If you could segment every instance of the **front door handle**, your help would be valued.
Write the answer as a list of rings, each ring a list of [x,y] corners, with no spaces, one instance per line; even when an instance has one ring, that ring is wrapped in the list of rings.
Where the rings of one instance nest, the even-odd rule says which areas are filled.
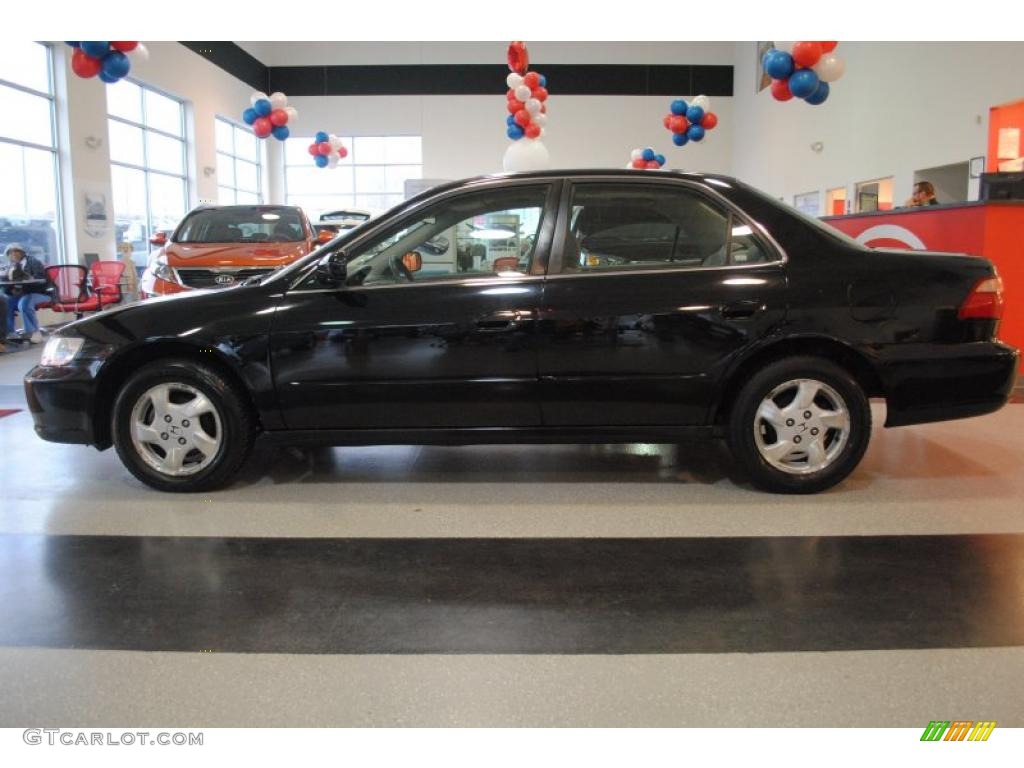
[[[721,313],[724,318],[731,319],[744,319],[752,317],[764,308],[761,300],[757,299],[750,300],[743,300],[727,303],[721,307]]]
[[[480,318],[475,321],[475,325],[478,331],[490,333],[504,332],[514,330],[518,328],[522,319],[524,318],[524,313],[516,311],[508,311],[504,312],[500,312]]]

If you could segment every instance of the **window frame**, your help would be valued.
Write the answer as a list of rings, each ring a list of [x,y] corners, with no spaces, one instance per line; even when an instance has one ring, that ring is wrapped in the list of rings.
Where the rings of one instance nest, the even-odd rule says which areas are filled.
[[[151,228],[153,217],[150,175],[155,174],[170,178],[183,180],[182,219],[188,214],[190,207],[190,191],[188,121],[186,111],[186,101],[172,94],[133,78],[128,77],[123,79],[140,88],[142,123],[111,114],[108,107],[105,116],[108,122],[112,120],[143,131],[142,141],[143,165],[112,159],[108,160],[111,167],[116,166],[142,172],[145,191],[145,203],[146,215],[144,240],[147,244],[156,231]],[[181,135],[176,135],[146,124],[145,91],[151,91],[177,103],[180,109],[181,127]],[[180,142],[182,146],[182,174],[178,174],[150,167],[148,143],[145,136],[146,131]],[[111,205],[115,242],[117,237],[117,213],[112,196]],[[107,84],[107,88],[116,87],[117,83]],[[147,260],[152,249],[147,247]]]
[[[43,145],[5,136],[0,133],[0,142],[25,149],[44,151],[50,153],[54,192],[54,206],[55,252],[51,264],[62,265],[67,263],[66,256],[64,224],[64,209],[60,166],[61,150],[57,111],[54,48],[52,44],[41,41],[31,41],[43,47],[46,52],[47,78],[48,93],[17,83],[0,78],[0,85],[16,90],[29,95],[46,99],[49,103],[50,131],[50,145]],[[24,153],[21,159],[24,165]]]
[[[233,173],[233,181],[231,185],[221,183],[220,177],[217,178],[218,198],[218,205],[245,205],[251,203],[238,203],[238,195],[240,191],[247,194],[252,194],[251,190],[239,188],[237,170],[239,162],[256,166],[257,184],[256,196],[257,200],[254,205],[265,205],[264,162],[264,142],[259,142],[257,146],[257,158],[255,162],[241,156],[237,153],[236,136],[238,130],[246,131],[250,130],[247,126],[221,114],[215,114],[214,119],[215,143],[215,155],[224,155],[231,158]],[[232,144],[230,153],[222,151],[216,142],[216,129],[218,120],[231,127]],[[235,198],[233,202],[221,202],[219,198],[221,187],[233,190]]]
[[[734,203],[713,189],[688,180],[674,178],[637,180],[624,176],[591,177],[568,177],[561,193],[560,207],[546,278],[551,279],[585,278],[625,274],[633,276],[714,270],[754,269],[760,267],[785,264],[787,260],[785,253],[772,238]],[[580,187],[626,185],[638,188],[674,188],[678,191],[685,190],[701,198],[721,211],[727,219],[727,259],[732,260],[732,230],[737,224],[746,226],[768,258],[764,261],[751,263],[698,266],[655,267],[639,269],[624,267],[612,267],[593,270],[565,271],[564,257],[568,250],[568,239],[571,234],[570,218],[572,213],[574,191]]]

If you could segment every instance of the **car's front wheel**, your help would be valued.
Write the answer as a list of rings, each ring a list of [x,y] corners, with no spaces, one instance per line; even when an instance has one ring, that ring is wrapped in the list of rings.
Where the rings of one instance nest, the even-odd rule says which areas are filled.
[[[186,360],[161,360],[143,367],[126,381],[115,400],[112,429],[116,450],[123,463],[139,480],[158,490],[184,492],[212,490],[229,482],[249,455],[255,436],[254,420],[247,405],[233,386],[216,369]]]
[[[829,488],[847,477],[860,462],[870,440],[871,416],[869,403],[862,389],[846,370],[827,360],[802,355],[773,362],[752,376],[739,392],[730,413],[727,436],[730,449],[739,464],[755,485],[766,490],[783,493],[813,493]]]

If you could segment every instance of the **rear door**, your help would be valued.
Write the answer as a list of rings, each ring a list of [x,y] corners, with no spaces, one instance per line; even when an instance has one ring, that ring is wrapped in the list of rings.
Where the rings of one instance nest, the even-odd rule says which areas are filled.
[[[781,253],[730,204],[696,184],[665,180],[579,180],[566,185],[538,325],[538,356],[544,424],[549,426],[656,425],[697,425],[705,423],[713,396],[725,369],[739,351],[780,324],[785,316],[786,277]]]

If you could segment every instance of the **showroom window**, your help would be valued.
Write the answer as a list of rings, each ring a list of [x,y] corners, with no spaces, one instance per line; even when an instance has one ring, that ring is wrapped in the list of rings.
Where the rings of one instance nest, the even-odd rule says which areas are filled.
[[[187,206],[186,154],[184,104],[179,100],[129,80],[107,86],[109,147],[110,151],[114,216],[117,243],[130,242],[136,266],[145,267],[149,252],[149,240],[156,232],[173,230],[185,214]]]
[[[262,187],[262,150],[260,141],[248,127],[241,126],[218,116],[215,120],[217,160],[218,201],[221,205],[247,204],[260,204],[264,202]]]
[[[40,42],[4,42],[0,49],[0,101],[4,106],[3,119],[0,123],[0,255],[9,243],[17,242],[25,246],[29,253],[45,263],[62,262],[62,248],[54,96],[51,47]]]
[[[666,187],[607,184],[582,184],[575,188],[562,272],[584,272],[709,267],[762,262],[768,260],[768,252],[754,236],[750,227],[699,194]]]
[[[813,216],[818,216],[820,212],[820,193],[816,191],[794,195],[793,203],[795,208],[808,215]]]
[[[313,137],[294,137],[287,140],[285,150],[285,172],[286,200],[288,204],[302,206],[313,220],[319,219],[320,214],[344,208],[357,208],[379,213],[403,201],[406,180],[422,178],[422,141],[420,136],[358,136],[341,138],[349,153],[334,169],[322,169],[315,166],[308,150]]]

